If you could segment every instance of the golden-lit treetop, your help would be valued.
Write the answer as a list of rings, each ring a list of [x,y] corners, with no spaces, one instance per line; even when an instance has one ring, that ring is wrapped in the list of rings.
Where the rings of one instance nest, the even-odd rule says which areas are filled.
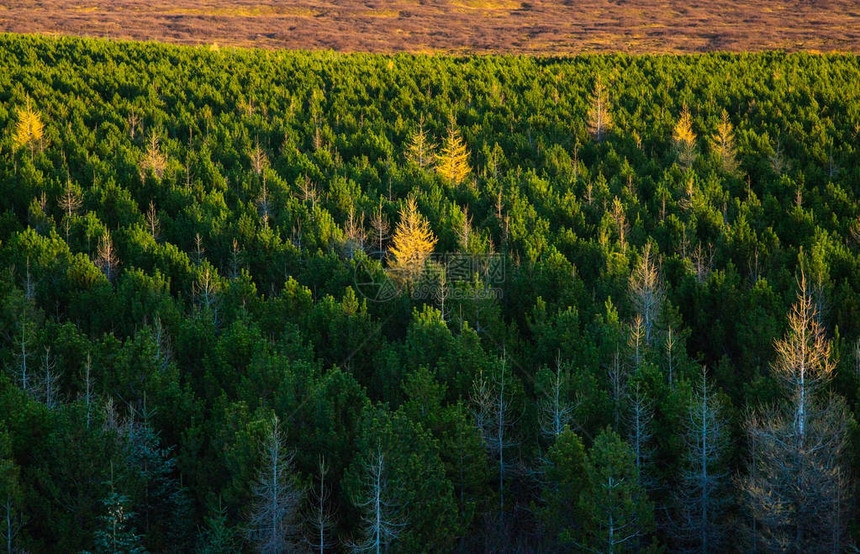
[[[32,152],[36,143],[40,144],[43,138],[44,126],[38,111],[34,110],[28,97],[26,100],[26,105],[22,108],[18,108],[17,112],[18,118],[13,136],[13,144],[16,149],[29,146]]]
[[[721,116],[721,121],[711,139],[713,150],[720,163],[721,169],[728,174],[734,174],[738,168],[733,127],[732,123],[729,121],[727,112],[723,110]]]
[[[431,142],[426,133],[422,124],[412,135],[405,151],[405,156],[408,161],[417,165],[422,168],[432,165],[435,160],[435,145]]]
[[[674,128],[673,135],[673,140],[680,164],[686,167],[690,166],[695,158],[696,135],[692,129],[692,118],[686,104],[683,109],[680,117]]]
[[[446,137],[443,142],[442,151],[438,156],[436,170],[446,180],[454,184],[460,184],[468,177],[471,172],[469,164],[469,152],[459,132],[452,124],[448,128],[448,132]]]
[[[695,144],[696,136],[692,129],[692,118],[688,108],[685,104],[679,119],[674,128],[673,137],[676,144],[686,144],[691,146]]]
[[[400,210],[400,220],[396,227],[390,252],[393,257],[389,267],[396,278],[412,283],[421,273],[426,261],[432,253],[437,241],[437,239],[430,228],[428,221],[419,212],[414,198],[408,198],[406,205]]]
[[[151,172],[156,178],[160,179],[163,175],[167,167],[167,158],[162,152],[160,148],[158,135],[154,132],[150,132],[146,151],[140,163],[140,168],[141,180],[143,180],[147,172]]]

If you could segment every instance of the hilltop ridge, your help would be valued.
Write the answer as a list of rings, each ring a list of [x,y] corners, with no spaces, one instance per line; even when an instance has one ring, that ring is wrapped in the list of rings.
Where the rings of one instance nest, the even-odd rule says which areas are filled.
[[[140,2],[133,0],[92,0],[81,2],[7,0],[0,5],[0,31],[23,33],[51,33],[174,42],[184,44],[216,43],[221,45],[340,51],[565,54],[617,51],[632,53],[654,52],[681,53],[712,51],[755,51],[768,49],[860,52],[860,6],[850,0],[815,2],[777,0],[754,8],[739,0],[714,0],[698,6],[676,0],[601,0],[561,1],[539,0],[421,0],[367,1],[299,0],[286,4],[272,0],[251,1],[197,0]]]

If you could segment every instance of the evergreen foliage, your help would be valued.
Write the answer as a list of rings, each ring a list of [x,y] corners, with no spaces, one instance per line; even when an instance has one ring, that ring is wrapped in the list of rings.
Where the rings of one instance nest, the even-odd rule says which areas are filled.
[[[400,552],[699,550],[851,550],[856,543],[856,414],[860,385],[860,165],[860,66],[855,55],[768,52],[750,55],[529,57],[386,56],[185,47],[71,38],[0,35],[0,537],[4,551],[64,552],[133,550],[227,552],[315,547],[337,552],[353,546]]]

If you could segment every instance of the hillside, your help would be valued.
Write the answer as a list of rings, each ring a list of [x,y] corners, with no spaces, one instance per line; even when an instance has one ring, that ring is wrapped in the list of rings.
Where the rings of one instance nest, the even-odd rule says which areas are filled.
[[[209,552],[294,551],[323,541],[333,553],[380,541],[392,552],[629,550],[638,548],[748,550],[841,551],[858,538],[854,502],[859,462],[855,417],[860,399],[860,65],[855,55],[764,54],[675,56],[467,57],[280,52],[0,35],[0,519],[0,533],[15,552]]]
[[[0,4],[0,31],[20,33],[54,33],[175,42],[185,44],[211,43],[272,48],[382,52],[426,52],[567,54],[585,52],[681,52],[766,50],[860,51],[860,7],[854,0],[778,0],[752,3],[741,0],[716,0],[698,3],[681,0],[601,0],[547,1],[486,0],[356,1],[299,0],[295,2],[202,0],[140,2],[135,0],[89,0],[85,2],[5,0]]]

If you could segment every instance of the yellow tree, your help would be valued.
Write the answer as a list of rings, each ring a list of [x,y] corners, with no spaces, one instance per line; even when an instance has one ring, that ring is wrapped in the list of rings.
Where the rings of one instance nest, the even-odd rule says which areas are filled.
[[[717,128],[717,132],[711,137],[713,150],[720,164],[722,170],[727,174],[735,174],[739,167],[736,157],[736,152],[734,134],[732,125],[728,118],[727,112],[723,110],[721,116],[721,122]]]
[[[13,144],[16,149],[22,148],[26,146],[30,148],[31,158],[34,154],[34,149],[37,142],[41,148],[43,139],[44,125],[41,119],[39,112],[33,109],[28,96],[25,107],[17,109],[18,118],[13,137]]]
[[[405,151],[405,156],[408,161],[417,165],[422,168],[426,168],[434,162],[435,156],[434,152],[435,146],[428,137],[425,131],[422,123],[417,130],[412,135]]]
[[[468,177],[471,172],[469,164],[469,152],[459,132],[452,124],[448,128],[448,132],[446,137],[443,142],[442,150],[437,159],[436,171],[446,180],[454,184],[460,184]]]
[[[141,180],[145,179],[147,172],[151,172],[156,178],[161,179],[167,167],[167,157],[161,152],[158,135],[154,132],[150,132],[147,149],[140,163],[139,169]]]
[[[400,212],[400,220],[396,227],[390,251],[394,259],[389,263],[389,269],[396,280],[406,284],[411,284],[419,277],[427,260],[432,253],[437,240],[425,218],[419,212],[414,198],[409,198],[405,206]]]
[[[692,163],[695,157],[696,135],[692,129],[692,118],[688,108],[685,104],[678,122],[674,127],[673,138],[674,145],[681,165],[688,168]]]

